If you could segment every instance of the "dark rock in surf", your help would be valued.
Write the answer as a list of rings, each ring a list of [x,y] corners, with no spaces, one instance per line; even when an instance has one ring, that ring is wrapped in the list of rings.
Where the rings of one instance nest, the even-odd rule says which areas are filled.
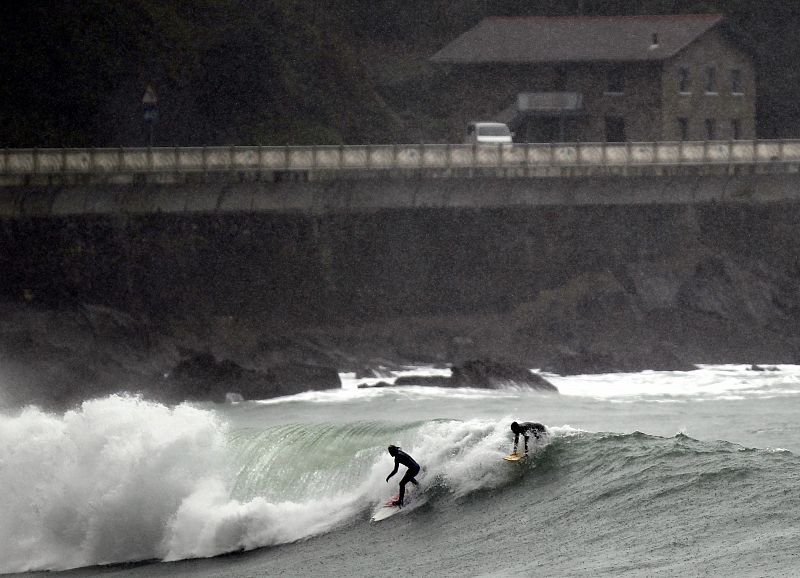
[[[402,376],[395,381],[395,385],[417,385],[460,388],[458,387],[468,387],[494,389],[509,386],[526,387],[545,392],[559,393],[557,388],[543,377],[522,366],[508,363],[502,363],[490,360],[472,360],[451,368],[451,376]]]
[[[211,353],[195,353],[180,361],[168,377],[169,385],[168,396],[174,399],[188,399],[219,402],[224,401],[229,393],[239,394],[243,399],[265,399],[312,390],[332,389],[341,387],[341,382],[337,371],[332,368],[310,365],[296,364],[277,366],[259,371],[245,368],[226,358],[218,362]]]
[[[364,383],[358,384],[358,389],[377,388],[392,387],[394,384],[383,381],[381,381],[371,385]]]
[[[752,364],[749,369],[752,371],[762,372],[765,371],[779,371],[778,367],[774,366],[768,366],[766,367],[755,364]]]
[[[457,387],[499,387],[509,385],[524,386],[543,391],[558,392],[557,388],[543,377],[532,372],[527,368],[522,366],[508,363],[501,363],[490,360],[473,360],[452,368],[452,379]]]
[[[395,381],[395,385],[399,386],[412,385],[442,387],[459,387],[458,385],[454,385],[452,378],[445,376],[434,376],[412,375],[398,377]]]

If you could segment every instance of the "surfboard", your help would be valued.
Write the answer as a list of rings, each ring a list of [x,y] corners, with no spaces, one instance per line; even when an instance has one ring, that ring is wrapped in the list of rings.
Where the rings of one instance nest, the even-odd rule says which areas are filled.
[[[392,497],[374,511],[370,521],[373,522],[384,520],[398,513],[408,506],[411,501],[411,497],[407,491],[404,500],[403,508],[392,504],[399,499],[399,494]]]
[[[526,455],[515,453],[506,456],[505,455],[503,459],[509,461],[519,461],[525,458],[527,456]]]

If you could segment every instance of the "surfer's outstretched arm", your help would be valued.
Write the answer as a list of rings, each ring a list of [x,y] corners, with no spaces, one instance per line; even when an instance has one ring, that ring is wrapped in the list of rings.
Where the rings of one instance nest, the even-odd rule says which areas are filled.
[[[395,463],[393,471],[387,476],[386,481],[388,484],[389,479],[394,475],[397,473],[399,465],[398,461],[395,458]]]

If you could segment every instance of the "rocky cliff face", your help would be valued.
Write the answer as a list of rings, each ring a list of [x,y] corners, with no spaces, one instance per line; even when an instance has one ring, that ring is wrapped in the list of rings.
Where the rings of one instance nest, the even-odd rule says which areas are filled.
[[[6,325],[1,351],[5,366],[23,372],[32,356],[61,360],[57,374],[44,377],[76,384],[88,382],[82,371],[103,374],[116,364],[128,368],[158,360],[156,369],[175,367],[177,348],[206,352],[258,371],[294,363],[353,370],[410,362],[458,363],[470,359],[496,359],[563,372],[680,368],[708,362],[772,363],[800,361],[800,206],[779,204],[627,207],[547,207],[538,209],[385,211],[372,214],[313,216],[250,215],[99,217],[1,222],[0,291],[14,311],[15,326]],[[146,326],[150,341],[116,332],[111,342],[124,356],[86,368],[80,359],[94,348],[90,331],[84,349],[46,339],[47,351],[29,346],[44,314],[64,328],[63,315],[82,315],[87,306],[106,308]]]

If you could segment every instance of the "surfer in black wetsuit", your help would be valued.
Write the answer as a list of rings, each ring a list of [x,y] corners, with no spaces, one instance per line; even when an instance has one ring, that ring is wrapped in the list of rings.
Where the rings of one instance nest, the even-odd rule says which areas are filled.
[[[522,434],[524,438],[525,455],[528,455],[528,443],[529,435],[533,435],[538,440],[542,435],[546,433],[546,429],[544,425],[534,422],[524,422],[520,424],[515,421],[511,425],[511,429],[514,434],[514,444],[513,453],[516,454],[518,445],[519,435]]]
[[[407,471],[399,483],[399,494],[398,498],[393,505],[402,507],[405,491],[405,487],[406,483],[411,482],[416,486],[418,483],[415,477],[420,471],[420,465],[409,455],[396,446],[391,445],[387,447],[389,453],[395,460],[394,470],[386,478],[387,484],[391,477],[397,473],[400,464],[407,466]]]

